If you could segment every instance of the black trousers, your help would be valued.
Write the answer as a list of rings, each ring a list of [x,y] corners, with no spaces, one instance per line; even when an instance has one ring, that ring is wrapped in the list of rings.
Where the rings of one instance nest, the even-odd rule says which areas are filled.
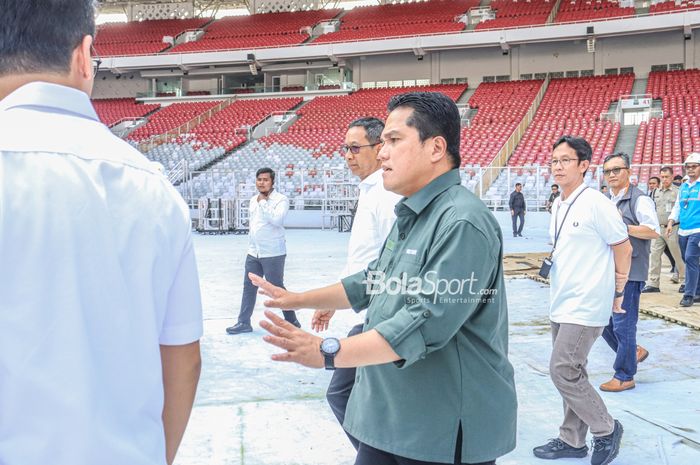
[[[346,411],[348,400],[354,386],[356,370],[355,368],[337,368],[334,372],[326,394],[327,401],[342,427]],[[350,337],[362,333],[363,329],[363,323],[353,327],[346,336]],[[355,449],[359,448],[360,442],[350,434],[346,432],[349,439]]]
[[[264,258],[258,258],[247,254],[245,263],[244,282],[240,312],[238,318],[238,322],[249,325],[257,297],[258,287],[253,284],[248,275],[251,272],[263,277],[273,285],[284,288],[283,280],[286,255]],[[294,311],[282,311],[286,321],[291,322],[297,321],[296,315]]]
[[[361,442],[356,460],[354,465],[446,465],[443,463],[419,461],[404,457],[399,456],[376,449]],[[495,460],[486,462],[466,464],[461,462],[461,453],[462,433],[460,425],[456,446],[455,457],[453,465],[496,465]]]
[[[512,220],[513,234],[521,234],[524,225],[525,211],[518,211],[516,210],[512,216]],[[520,219],[520,223],[519,228],[517,225],[518,221],[518,217]]]

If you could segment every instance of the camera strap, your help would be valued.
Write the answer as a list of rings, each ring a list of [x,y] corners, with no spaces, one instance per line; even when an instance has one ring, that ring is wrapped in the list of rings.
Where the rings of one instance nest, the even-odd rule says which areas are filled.
[[[551,259],[555,250],[559,238],[567,216],[571,208],[575,202],[579,197],[588,187],[587,185],[577,195],[568,206],[561,224],[562,225],[558,226],[558,217],[559,211],[561,207],[561,200],[555,216],[555,235],[553,247],[549,258]]]

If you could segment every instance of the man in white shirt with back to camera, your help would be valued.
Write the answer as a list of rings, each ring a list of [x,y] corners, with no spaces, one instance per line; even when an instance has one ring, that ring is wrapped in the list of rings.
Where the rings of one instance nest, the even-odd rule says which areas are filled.
[[[349,126],[341,150],[352,173],[360,178],[358,202],[350,235],[346,265],[340,275],[341,278],[366,269],[369,263],[378,258],[381,248],[395,221],[394,207],[402,197],[385,189],[383,184],[381,162],[377,157],[381,146],[381,135],[385,124],[377,118],[367,117],[353,121]],[[356,368],[336,368],[328,388],[326,398],[333,412],[342,426],[348,401],[354,385]],[[312,328],[319,332],[327,329],[335,310],[317,310],[312,319]],[[348,337],[359,334],[364,330],[361,322],[350,330]],[[348,434],[349,439],[356,449],[360,446],[358,440]]]
[[[173,186],[142,154],[117,137],[100,122],[89,100],[99,63],[90,55],[96,26],[93,0],[4,0],[0,9],[0,202],[0,464],[6,465],[172,465],[192,408],[201,365],[199,342],[202,332],[202,312],[188,208]]]
[[[613,203],[598,191],[588,188],[583,181],[590,164],[592,150],[586,139],[570,136],[563,136],[554,144],[551,162],[552,174],[563,192],[553,203],[550,230],[553,245],[550,276],[550,312],[553,346],[550,362],[550,377],[564,401],[564,420],[559,429],[559,437],[533,449],[534,456],[544,459],[582,458],[587,456],[586,437],[589,427],[593,436],[592,465],[609,464],[618,453],[623,430],[622,425],[610,415],[601,397],[589,382],[586,368],[588,355],[593,345],[609,322],[611,312],[621,312],[623,292],[629,271],[632,249],[625,224]]]
[[[249,205],[249,245],[245,262],[244,285],[240,310],[237,323],[226,329],[227,333],[233,335],[252,332],[251,319],[257,298],[258,289],[249,278],[250,272],[263,277],[278,287],[283,287],[286,246],[284,222],[289,209],[289,201],[287,197],[274,189],[275,173],[271,168],[265,167],[256,171],[256,186],[258,193],[251,198]],[[285,320],[299,327],[301,327],[294,311],[283,311]]]

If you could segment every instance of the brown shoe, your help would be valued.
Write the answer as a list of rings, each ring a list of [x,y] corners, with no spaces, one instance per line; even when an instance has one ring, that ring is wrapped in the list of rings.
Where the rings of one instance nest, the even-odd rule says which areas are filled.
[[[608,392],[619,392],[635,388],[635,380],[625,381],[621,381],[615,378],[610,379],[612,380],[600,385],[600,390]]]
[[[644,361],[649,355],[649,351],[637,344],[636,349],[636,354],[637,364],[638,364]]]

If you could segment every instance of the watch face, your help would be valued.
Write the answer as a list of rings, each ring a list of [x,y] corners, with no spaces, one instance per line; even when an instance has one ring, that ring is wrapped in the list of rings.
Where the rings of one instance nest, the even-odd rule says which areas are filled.
[[[340,343],[338,339],[334,338],[327,338],[322,341],[321,348],[322,351],[327,354],[335,354],[340,348]]]

